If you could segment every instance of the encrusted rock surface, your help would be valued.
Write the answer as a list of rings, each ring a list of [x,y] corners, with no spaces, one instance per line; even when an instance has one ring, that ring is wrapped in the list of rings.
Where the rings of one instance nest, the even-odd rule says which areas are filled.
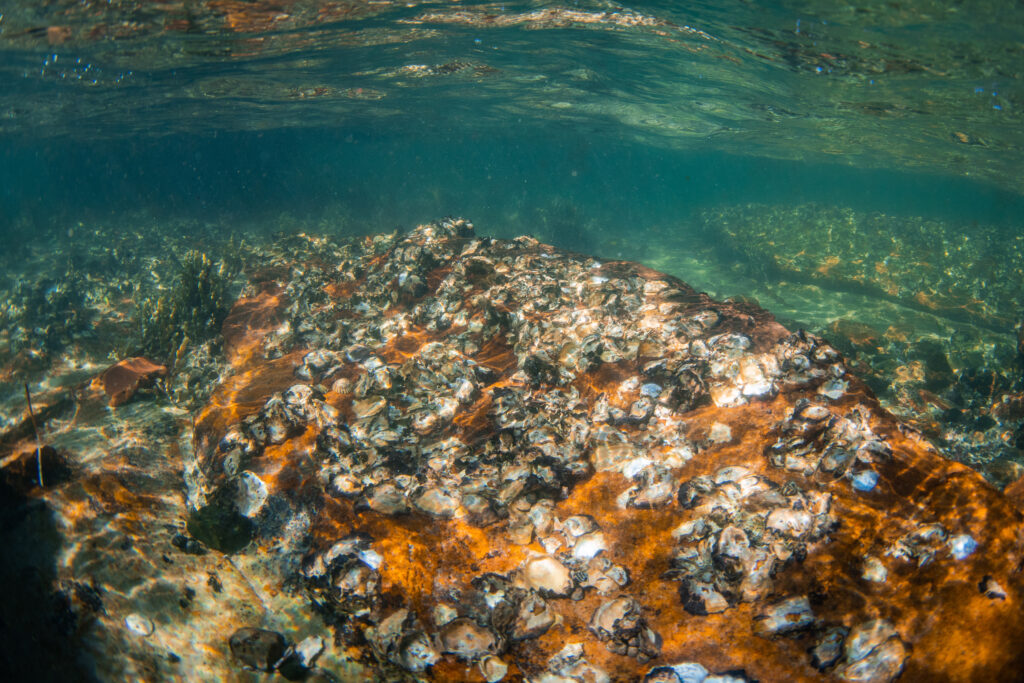
[[[90,383],[109,363],[101,338],[35,355],[18,346],[0,441],[0,539],[9,550],[0,566],[0,619],[33,637],[0,641],[0,673],[11,679],[262,680],[268,670],[307,680],[711,681],[836,679],[1015,680],[1020,669],[1021,516],[974,473],[939,456],[879,406],[839,353],[812,335],[788,333],[755,305],[714,301],[671,278],[629,262],[599,262],[522,239],[506,242],[477,238],[464,221],[447,221],[411,232],[346,242],[297,234],[238,249],[239,270],[249,283],[214,340],[178,349],[162,388],[114,408]],[[16,366],[52,360],[44,379],[30,379],[46,487],[38,487],[33,429]],[[98,299],[93,317],[103,329],[124,329],[123,302]]]
[[[501,241],[477,237],[465,220],[444,220],[399,236],[378,236],[304,264],[280,251],[229,316],[231,370],[194,422],[194,453],[185,456],[191,527],[244,520],[252,541],[225,548],[259,569],[264,589],[296,588],[295,600],[333,625],[336,644],[353,668],[385,678],[412,675],[433,680],[665,680],[714,671],[760,680],[881,680],[1013,680],[1024,665],[1021,562],[1024,524],[1008,500],[966,467],[947,461],[882,409],[833,348],[809,334],[788,332],[756,305],[713,301],[674,279],[632,263],[601,261],[547,247],[529,238]]]

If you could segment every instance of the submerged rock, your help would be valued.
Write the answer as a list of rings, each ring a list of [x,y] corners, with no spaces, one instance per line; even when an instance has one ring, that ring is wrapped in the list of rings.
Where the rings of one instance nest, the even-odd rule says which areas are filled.
[[[232,484],[217,491],[206,504],[192,512],[187,521],[187,527],[189,534],[204,545],[228,554],[240,551],[250,543],[256,531],[255,523],[239,511],[238,501]],[[185,548],[189,545],[185,540]]]
[[[244,627],[232,634],[229,640],[231,652],[236,661],[244,667],[266,672],[273,672],[284,656],[287,644],[283,635],[274,631],[252,627]]]
[[[139,388],[151,382],[156,378],[165,376],[168,368],[141,357],[135,357],[123,360],[105,370],[95,381],[105,393],[111,406],[117,406],[128,402]]]

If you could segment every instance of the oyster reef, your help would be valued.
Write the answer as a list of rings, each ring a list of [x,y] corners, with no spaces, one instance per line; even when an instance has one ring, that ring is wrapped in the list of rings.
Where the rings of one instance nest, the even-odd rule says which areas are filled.
[[[354,0],[7,0],[0,12],[0,681],[338,681],[513,683],[1016,682],[1024,679],[1024,72],[1024,4],[1003,1],[705,2]]]
[[[179,545],[221,551],[257,573],[256,586],[326,625],[315,645],[274,629],[279,618],[252,611],[242,631],[211,634],[207,652],[232,652],[230,666],[330,678],[571,681],[816,680],[1012,680],[1024,663],[1021,567],[1024,529],[1019,512],[975,472],[942,458],[922,438],[884,411],[836,350],[814,336],[785,329],[754,304],[715,301],[677,280],[633,263],[604,261],[558,250],[525,237],[507,241],[477,237],[468,221],[447,219],[401,235],[371,237],[300,260],[285,249],[258,273],[223,325],[231,370],[193,423],[193,448],[185,455],[190,515]],[[335,668],[314,664],[326,640]]]

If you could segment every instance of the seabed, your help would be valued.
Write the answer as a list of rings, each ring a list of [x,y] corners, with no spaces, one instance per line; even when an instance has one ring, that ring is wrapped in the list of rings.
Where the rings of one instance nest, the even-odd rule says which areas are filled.
[[[1018,371],[1011,341],[997,392],[956,407],[968,420],[992,420],[983,431],[913,409],[907,396],[940,405],[967,383],[942,344],[924,360],[869,366],[913,345],[896,333],[840,321],[823,336],[787,327],[749,298],[716,299],[646,265],[565,251],[528,238],[490,240],[463,219],[445,219],[399,234],[191,240],[173,267],[157,256],[169,246],[140,234],[68,254],[66,271],[9,286],[3,340],[2,525],[5,542],[3,624],[33,637],[3,640],[0,662],[18,677],[115,680],[258,680],[273,671],[291,680],[652,681],[834,680],[1014,680],[1022,667],[1024,526],[1018,503],[942,448],[975,431],[1004,449],[974,466],[1001,486],[1014,479],[1011,461]],[[799,265],[791,293],[838,274]],[[44,249],[19,257],[24,273],[55,267]],[[899,306],[899,292],[879,306]]]

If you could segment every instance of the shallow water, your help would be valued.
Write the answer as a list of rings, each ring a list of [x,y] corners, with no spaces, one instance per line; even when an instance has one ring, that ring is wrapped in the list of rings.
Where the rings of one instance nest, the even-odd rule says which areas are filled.
[[[123,487],[152,495],[153,519],[179,527],[194,499],[184,493],[182,466],[159,458],[190,451],[196,421],[229,373],[218,330],[234,299],[304,259],[311,273],[347,238],[400,231],[450,215],[472,219],[478,234],[508,239],[523,235],[601,260],[638,261],[720,299],[758,303],[787,327],[818,333],[839,349],[886,409],[914,428],[946,458],[969,465],[1000,489],[1024,474],[1024,338],[1018,337],[1024,270],[1024,58],[1024,4],[932,2],[645,2],[625,7],[607,2],[329,2],[295,1],[61,2],[17,2],[0,8],[0,438],[4,468],[26,438],[24,392],[41,397],[44,442],[73,457],[80,471],[116,473]],[[94,550],[83,538],[120,543],[98,520],[75,536],[81,505],[52,501],[27,514],[49,541],[44,551],[107,590],[110,615],[152,609],[132,592],[159,580],[160,551],[140,548],[138,583],[91,570]],[[113,409],[84,399],[89,382],[118,359],[144,354],[173,370],[144,400]],[[94,641],[89,668],[113,675],[181,676],[135,652],[121,668],[103,663],[120,636]],[[159,302],[207,276],[196,319],[160,317]],[[218,669],[176,635],[155,649],[181,653],[188,673],[216,678]],[[51,595],[54,580],[75,605],[89,603],[89,592],[55,569],[32,580],[40,595]],[[240,596],[259,564],[251,557],[229,571]],[[302,608],[262,594],[264,610]],[[17,525],[12,543],[32,531]]]

